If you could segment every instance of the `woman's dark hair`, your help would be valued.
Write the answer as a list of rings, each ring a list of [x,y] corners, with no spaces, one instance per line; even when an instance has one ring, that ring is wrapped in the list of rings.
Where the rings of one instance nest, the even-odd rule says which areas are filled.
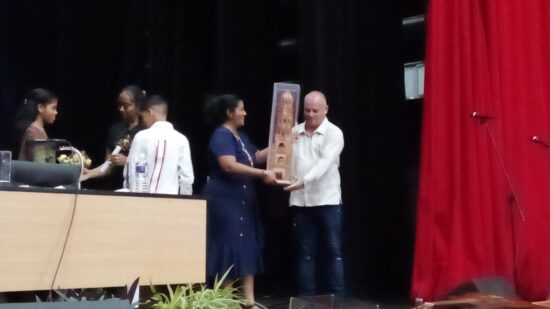
[[[45,105],[55,99],[57,99],[57,96],[49,90],[41,88],[36,88],[31,90],[25,95],[22,106],[19,110],[16,115],[16,119],[15,126],[17,136],[20,138],[23,134],[27,128],[36,118],[38,114],[38,105],[41,104]]]
[[[139,86],[135,85],[127,85],[129,86],[125,86],[122,90],[122,92],[127,92],[131,94],[133,100],[138,108],[139,109],[140,109],[146,104],[147,100],[147,96],[145,90],[141,89]]]
[[[212,96],[207,98],[206,103],[204,107],[205,118],[207,125],[214,126],[222,124],[227,120],[226,110],[233,111],[238,105],[238,104],[242,99],[234,94],[225,94],[220,96]]]

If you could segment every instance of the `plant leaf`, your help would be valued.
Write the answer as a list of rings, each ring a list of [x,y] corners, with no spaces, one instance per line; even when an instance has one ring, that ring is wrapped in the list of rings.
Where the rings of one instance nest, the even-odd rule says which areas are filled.
[[[56,290],[54,290],[55,293],[62,298],[63,301],[69,301],[69,297],[60,291]]]
[[[135,295],[136,291],[139,287],[139,277],[137,277],[133,282],[129,289],[127,293],[127,296],[128,300],[130,303],[131,304]]]

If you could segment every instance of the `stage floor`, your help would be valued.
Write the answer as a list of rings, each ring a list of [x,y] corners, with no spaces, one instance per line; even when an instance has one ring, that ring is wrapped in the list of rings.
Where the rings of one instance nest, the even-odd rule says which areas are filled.
[[[365,301],[353,298],[346,298],[336,297],[334,303],[334,309],[404,309],[413,308],[410,305],[402,303],[380,303],[369,301]],[[290,297],[257,296],[256,301],[270,309],[289,309]],[[296,308],[329,308],[321,305],[316,307],[311,301],[311,306],[296,306]],[[307,300],[301,303],[309,303]]]

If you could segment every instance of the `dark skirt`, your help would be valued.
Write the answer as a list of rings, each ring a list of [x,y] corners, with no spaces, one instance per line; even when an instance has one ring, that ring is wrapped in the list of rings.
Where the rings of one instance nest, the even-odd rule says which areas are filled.
[[[207,183],[203,192],[208,201],[207,222],[207,259],[206,268],[208,277],[222,276],[231,267],[229,278],[234,279],[241,278],[248,275],[253,275],[263,271],[261,249],[262,245],[261,226],[258,215],[255,190],[252,182],[227,181],[223,179],[210,179]]]

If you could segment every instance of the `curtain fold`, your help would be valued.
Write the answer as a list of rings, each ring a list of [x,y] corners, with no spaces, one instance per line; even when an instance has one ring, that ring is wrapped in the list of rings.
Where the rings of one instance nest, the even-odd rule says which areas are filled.
[[[543,140],[550,141],[550,115],[549,111],[550,79],[550,45],[547,35],[550,25],[550,4],[545,0],[433,0],[429,3],[425,93],[422,138],[421,170],[419,190],[415,256],[411,296],[426,299],[441,298],[454,287],[473,278],[496,276],[504,277],[514,284],[521,297],[528,299],[545,299],[550,293],[550,263],[546,262],[550,249],[550,169],[550,152],[540,144],[532,142],[532,136],[537,135]],[[472,118],[473,112],[490,118]]]

